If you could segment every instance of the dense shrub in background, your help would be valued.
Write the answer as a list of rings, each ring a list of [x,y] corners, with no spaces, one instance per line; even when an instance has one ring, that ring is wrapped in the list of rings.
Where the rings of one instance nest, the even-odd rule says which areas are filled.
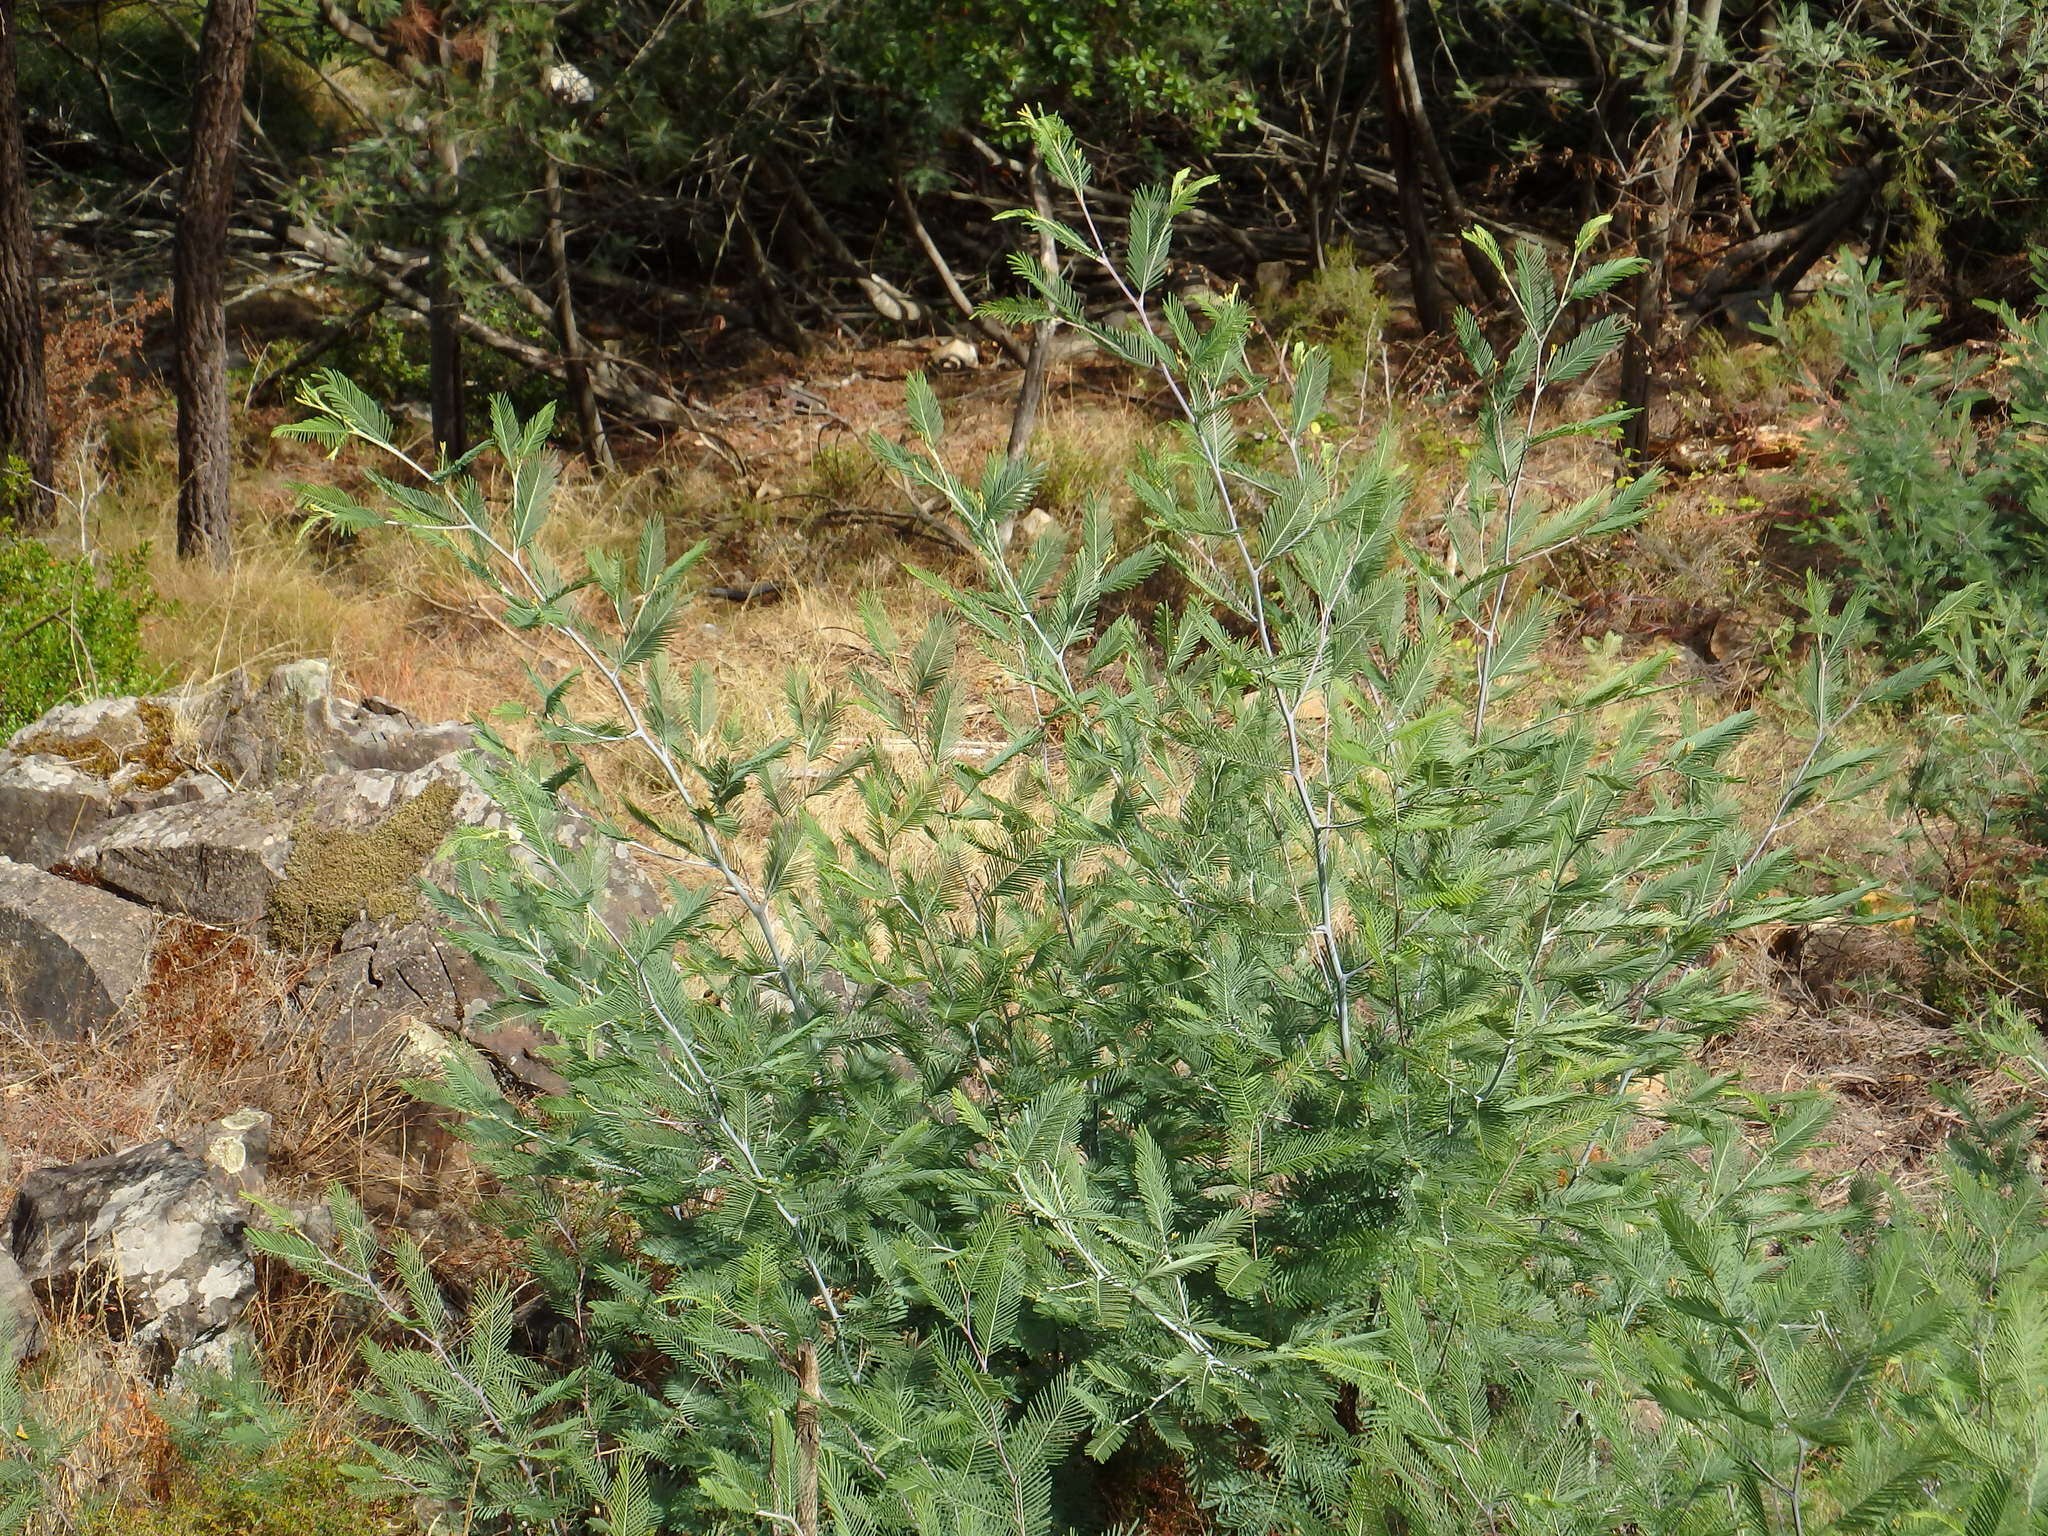
[[[2048,1004],[2048,672],[2048,344],[2048,310],[1991,306],[2001,326],[1997,355],[1931,348],[1934,311],[1910,302],[1901,284],[1882,281],[1876,265],[1844,256],[1838,277],[1799,317],[1799,327],[1827,358],[1829,408],[1814,436],[1837,509],[1820,525],[1820,537],[1845,564],[1848,585],[1871,610],[1873,640],[1894,657],[1912,656],[1928,640],[1945,662],[1942,680],[1914,722],[1920,750],[1899,789],[1918,820],[1936,921],[1927,928],[1933,1002],[1950,1013],[1973,1011],[1985,990],[2018,994],[2033,1008]],[[1927,618],[1944,604],[1956,620],[1925,631]],[[1781,312],[1768,330],[1791,342],[1792,324]]]
[[[2048,437],[2048,309],[2024,317],[2007,305],[1993,307],[2002,324],[2002,357],[1929,348],[1936,311],[1911,301],[1901,283],[1883,281],[1877,264],[1843,253],[1836,280],[1808,308],[1800,328],[1819,333],[1838,373],[1825,383],[1833,399],[1815,443],[1835,483],[1838,508],[1822,525],[1822,536],[1850,565],[1877,621],[1877,635],[1895,656],[1909,649],[1939,602],[1975,582],[2039,603],[2048,590]],[[1987,428],[1976,417],[1992,400],[1982,387],[1995,362],[2001,365],[1998,418]],[[1765,331],[1788,343],[1793,333],[1782,310]]]
[[[1054,239],[1118,284],[1140,324],[1089,324],[1064,281],[1019,264],[1035,293],[1005,318],[1058,318],[1159,379],[1183,413],[1178,440],[1134,471],[1152,541],[1119,550],[1105,511],[1013,550],[1037,471],[996,458],[970,480],[946,460],[938,401],[914,380],[908,440],[873,447],[920,498],[939,498],[981,556],[981,584],[943,589],[955,618],[907,639],[870,619],[871,666],[843,699],[793,678],[773,737],[730,723],[707,676],[679,677],[665,656],[692,562],[650,524],[636,556],[559,564],[547,541],[550,418],[495,412],[502,506],[468,469],[406,461],[378,407],[335,374],[313,386],[304,437],[387,455],[380,510],[326,487],[306,499],[343,528],[392,524],[458,555],[519,628],[548,633],[583,664],[539,696],[534,753],[477,761],[514,830],[469,837],[447,917],[519,1015],[551,1031],[568,1092],[521,1108],[458,1068],[445,1091],[508,1192],[551,1310],[543,1323],[491,1290],[458,1315],[403,1237],[388,1254],[345,1198],[333,1251],[286,1231],[255,1240],[381,1316],[366,1406],[403,1432],[375,1451],[387,1477],[447,1503],[471,1529],[986,1533],[1108,1529],[1149,1512],[1134,1490],[1177,1488],[1229,1532],[2023,1530],[2047,1508],[2041,1188],[2009,1125],[1964,1143],[1933,1215],[1875,1187],[1823,1206],[1799,1164],[1827,1120],[1819,1102],[1763,1099],[1687,1068],[1691,1047],[1750,1008],[1716,957],[1749,924],[1825,919],[1861,894],[1800,898],[1780,835],[1803,810],[1863,783],[1871,754],[1835,745],[1849,714],[1917,687],[1935,663],[1855,689],[1848,657],[1868,610],[1809,592],[1812,643],[1796,691],[1811,747],[1760,826],[1745,825],[1729,777],[1749,716],[1701,721],[1659,689],[1657,656],[1564,684],[1533,663],[1558,611],[1535,575],[1544,557],[1638,519],[1653,480],[1558,504],[1541,489],[1545,450],[1614,418],[1536,429],[1545,397],[1611,352],[1620,327],[1574,317],[1634,264],[1570,262],[1488,246],[1523,322],[1505,348],[1462,328],[1485,402],[1467,479],[1445,508],[1417,509],[1386,445],[1333,443],[1322,419],[1328,360],[1296,349],[1278,383],[1252,369],[1244,305],[1158,299],[1172,225],[1201,189],[1185,177],[1139,198],[1115,251],[1088,224],[1088,170],[1057,121],[1031,121],[1048,166],[1085,210]],[[571,850],[556,833],[572,796],[671,879],[665,914],[622,924],[597,905],[606,845]],[[1143,616],[1118,600],[1166,561],[1188,595]],[[961,680],[961,634],[981,652],[973,699]]]
[[[154,680],[141,644],[140,622],[157,604],[147,575],[147,547],[99,561],[83,556],[68,559],[36,539],[10,538],[0,525],[0,737],[13,732],[57,704],[78,696],[133,692]]]

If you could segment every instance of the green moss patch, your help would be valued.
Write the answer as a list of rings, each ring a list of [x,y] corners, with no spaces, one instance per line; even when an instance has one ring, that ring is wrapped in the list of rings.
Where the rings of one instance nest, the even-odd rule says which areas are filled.
[[[137,712],[145,731],[141,742],[117,747],[96,737],[68,738],[45,733],[29,737],[16,749],[20,752],[53,756],[66,760],[81,771],[108,781],[130,765],[139,769],[129,787],[144,790],[164,788],[187,772],[206,770],[210,765],[181,751],[176,740],[174,711],[160,702],[146,700],[139,703]]]
[[[443,782],[398,805],[376,825],[360,831],[302,827],[294,837],[284,876],[268,903],[272,941],[307,950],[333,944],[358,918],[409,918],[421,911],[417,879],[450,830],[457,790]]]
[[[86,1507],[74,1528],[83,1536],[388,1536],[421,1530],[396,1501],[371,1496],[363,1481],[329,1456],[295,1442],[271,1452],[253,1464],[235,1465],[231,1453],[212,1447],[209,1461],[181,1461],[157,1475],[156,1497],[117,1499]]]

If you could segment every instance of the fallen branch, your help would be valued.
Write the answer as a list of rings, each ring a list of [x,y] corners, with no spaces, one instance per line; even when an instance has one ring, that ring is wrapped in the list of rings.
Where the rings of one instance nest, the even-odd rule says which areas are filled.
[[[764,580],[749,583],[713,586],[705,589],[705,596],[740,604],[779,601],[785,594],[785,586],[778,581]]]
[[[292,223],[285,228],[287,242],[377,290],[393,302],[423,315],[430,313],[430,297],[375,262],[345,238],[308,224]],[[515,360],[528,369],[568,384],[569,366],[565,358],[463,312],[453,317],[453,326],[463,336]],[[695,413],[671,396],[639,388],[615,376],[592,381],[602,402],[615,411],[671,425],[696,425]]]
[[[907,185],[899,170],[894,179],[895,195],[909,231],[922,250],[949,297],[965,318],[1020,366],[1028,364],[1028,352],[1007,329],[980,313],[967,294],[919,215]]]
[[[813,526],[833,522],[869,522],[889,525],[910,536],[922,538],[956,553],[971,556],[977,552],[961,534],[920,507],[881,509],[847,506],[831,508],[812,519]]]
[[[1829,198],[1798,224],[1764,233],[1721,251],[1715,268],[1695,285],[1684,306],[1692,313],[1685,329],[1690,333],[1733,301],[1737,283],[1789,251],[1768,285],[1768,292],[1789,294],[1806,271],[1822,258],[1881,188],[1888,173],[1881,162],[1859,167],[1846,175]]]
[[[771,169],[788,193],[800,223],[834,260],[849,270],[874,311],[885,320],[907,324],[924,319],[926,311],[919,302],[872,271],[834,231],[793,172],[777,163]]]

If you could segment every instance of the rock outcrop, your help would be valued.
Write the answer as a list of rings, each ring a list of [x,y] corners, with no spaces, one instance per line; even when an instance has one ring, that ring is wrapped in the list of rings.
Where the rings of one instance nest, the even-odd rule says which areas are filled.
[[[68,862],[122,896],[217,927],[255,923],[268,913],[271,893],[283,881],[293,828],[274,794],[262,790],[230,792],[218,797],[162,807],[117,819],[72,854]]]
[[[68,1309],[98,1308],[110,1333],[142,1348],[160,1373],[226,1365],[236,1339],[236,1328],[256,1287],[253,1263],[242,1239],[251,1209],[243,1194],[261,1188],[267,1150],[268,1116],[245,1109],[199,1131],[183,1144],[161,1140],[74,1165],[34,1170],[23,1179],[7,1225],[10,1253],[28,1287]]]
[[[13,1255],[5,1224],[0,1222],[0,1364],[32,1358],[40,1352],[43,1340],[43,1325],[40,1305]],[[0,1184],[7,1182],[11,1174],[11,1159],[6,1145],[0,1142]]]
[[[145,980],[158,919],[145,905],[0,857],[0,1012],[31,1023],[40,1033],[60,1039],[76,1038],[116,1021]]]
[[[42,1351],[43,1329],[41,1312],[33,1291],[12,1254],[4,1245],[0,1245],[0,1360],[16,1361],[33,1358]]]
[[[424,1035],[481,1049],[511,1084],[546,1091],[560,1083],[533,1053],[542,1043],[528,1032],[484,1025],[479,1016],[494,994],[478,969],[424,921],[421,881],[453,885],[441,850],[451,831],[503,826],[504,816],[466,773],[459,757],[475,740],[462,724],[421,725],[383,701],[337,699],[326,664],[308,661],[277,668],[258,684],[237,671],[209,687],[147,698],[106,699],[55,709],[16,735],[0,755],[0,1013],[33,1033],[64,1038],[117,1025],[149,973],[149,943],[158,913],[237,930],[275,949],[307,957],[310,971],[292,1000],[298,1027],[316,1030],[353,1060],[378,1040],[417,1063]],[[659,907],[653,886],[627,860],[615,858],[601,906],[614,921],[646,917]],[[578,847],[597,833],[573,820],[561,835]]]

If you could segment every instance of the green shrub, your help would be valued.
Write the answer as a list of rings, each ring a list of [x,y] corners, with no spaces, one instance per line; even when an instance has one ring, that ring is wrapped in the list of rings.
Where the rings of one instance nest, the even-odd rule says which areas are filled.
[[[14,1536],[45,1509],[50,1499],[50,1478],[70,1448],[67,1442],[41,1418],[24,1386],[12,1354],[12,1325],[0,1329],[0,1536]]]
[[[390,311],[380,310],[362,323],[351,326],[336,349],[336,366],[388,401],[424,398],[429,378],[426,337],[422,327],[406,324]]]
[[[1837,281],[1795,321],[1779,311],[1765,332],[1790,345],[1821,331],[1841,362],[1833,413],[1814,437],[1821,461],[1836,482],[1838,509],[1821,524],[1820,538],[1842,556],[1869,602],[1880,640],[1895,656],[1909,645],[1941,600],[1976,582],[2028,593],[2037,606],[2048,594],[2048,443],[2039,429],[2048,423],[2048,312],[2027,320],[2000,306],[2008,351],[2006,420],[1985,429],[1976,420],[1990,359],[1928,349],[1936,313],[1910,302],[1901,283],[1882,281],[1877,263],[1843,254]]]
[[[2048,757],[2048,635],[2032,593],[2001,589],[1958,597],[1955,622],[1944,624],[1930,639],[1946,663],[1943,676],[1907,722],[1915,747],[1911,770],[1901,779],[1899,801],[1911,815],[1927,918],[1919,927],[1928,966],[1928,1001],[1950,1015],[1969,1015],[1991,994],[2015,996],[2032,1008],[2048,1004]]]
[[[158,606],[147,572],[148,546],[97,563],[86,557],[64,558],[36,539],[8,537],[0,527],[0,655],[0,737],[15,731],[57,704],[80,696],[134,692],[155,681],[142,647],[140,621]]]
[[[1390,304],[1370,265],[1362,264],[1354,250],[1345,244],[1326,252],[1323,265],[1294,288],[1276,307],[1271,318],[1275,332],[1287,342],[1312,344],[1327,354],[1334,377],[1341,383],[1355,382],[1370,369],[1377,357],[1392,310]]]
[[[2044,1438],[2030,1434],[2044,1303],[2039,1180],[1991,1138],[1951,1176],[1954,1211],[1923,1220],[1879,1190],[1825,1210],[1799,1164],[1827,1119],[1814,1100],[1766,1101],[1687,1069],[1690,1047],[1751,1009],[1716,955],[1736,930],[1840,912],[1863,893],[1796,899],[1779,837],[1792,817],[1865,781],[1870,754],[1832,745],[1849,713],[1917,687],[1934,663],[1848,694],[1841,681],[1865,611],[1809,588],[1808,753],[1761,828],[1743,827],[1729,775],[1750,716],[1703,722],[1660,701],[1657,657],[1608,673],[1559,704],[1534,663],[1559,609],[1533,578],[1547,556],[1640,518],[1653,478],[1557,507],[1528,494],[1549,442],[1606,429],[1612,416],[1526,436],[1539,397],[1612,352],[1620,325],[1568,323],[1635,263],[1583,264],[1590,228],[1561,280],[1534,246],[1497,258],[1525,328],[1506,353],[1460,327],[1485,403],[1467,474],[1432,545],[1405,537],[1407,482],[1384,448],[1345,460],[1317,435],[1329,360],[1301,348],[1271,415],[1282,449],[1247,461],[1234,412],[1270,388],[1247,363],[1248,311],[1154,301],[1173,222],[1204,185],[1183,177],[1136,200],[1123,250],[1053,231],[1159,328],[1091,325],[1067,285],[1022,267],[1037,293],[1001,317],[1062,320],[1161,379],[1185,412],[1178,437],[1133,473],[1154,541],[1120,551],[1105,514],[1007,551],[1038,474],[995,455],[975,480],[949,467],[932,390],[912,380],[909,441],[872,446],[919,498],[938,497],[982,558],[973,589],[925,572],[957,616],[907,640],[870,615],[876,669],[842,699],[793,679],[780,735],[756,740],[723,719],[709,678],[676,676],[665,657],[691,565],[650,523],[637,558],[557,570],[538,543],[554,484],[548,416],[493,418],[510,500],[494,507],[465,471],[404,461],[381,410],[335,374],[314,384],[300,436],[397,456],[384,512],[316,487],[307,504],[346,529],[390,524],[459,554],[519,627],[548,629],[586,664],[538,700],[536,752],[518,760],[494,740],[475,764],[511,829],[465,838],[446,914],[517,1016],[548,1029],[567,1092],[520,1108],[458,1066],[442,1092],[505,1187],[553,1316],[525,1321],[500,1289],[456,1312],[407,1238],[383,1252],[358,1207],[337,1196],[338,1247],[257,1231],[258,1245],[353,1295],[382,1320],[365,1406],[411,1433],[378,1457],[395,1484],[461,1506],[473,1529],[982,1533],[1110,1529],[1138,1468],[1176,1480],[1224,1533],[2010,1530],[2044,1511]],[[674,873],[662,915],[627,924],[600,910],[605,844],[560,836],[568,796]],[[968,749],[953,662],[962,629],[996,670],[1007,739],[993,756]],[[590,804],[588,762],[629,752],[667,789],[662,798]],[[1170,560],[1191,592],[1141,629],[1104,603]],[[1057,121],[1031,120],[1050,173],[1084,199],[1088,171]]]
[[[1820,538],[1843,559],[1847,586],[1870,608],[1873,641],[1895,657],[1931,644],[1946,666],[1940,688],[1908,724],[1918,747],[1900,799],[1914,817],[1932,918],[1921,930],[1929,964],[1929,1001],[1950,1014],[1968,1014],[1990,993],[2020,993],[2032,1007],[2048,1002],[2048,682],[2048,434],[2048,311],[2023,316],[2009,306],[1992,306],[2003,330],[1997,398],[1985,392],[1992,359],[1928,349],[1934,312],[1910,304],[1900,284],[1881,282],[1876,265],[1844,257],[1837,281],[1801,314],[1799,335],[1824,335],[1838,364],[1832,417],[1815,433],[1815,446],[1834,483],[1837,510],[1821,526]],[[1772,334],[1793,340],[1795,326],[1780,312]]]

